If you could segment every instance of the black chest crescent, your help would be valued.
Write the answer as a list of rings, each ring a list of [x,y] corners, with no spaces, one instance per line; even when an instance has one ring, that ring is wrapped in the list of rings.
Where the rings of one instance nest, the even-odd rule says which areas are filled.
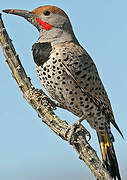
[[[44,63],[45,62],[47,61],[50,55],[50,53],[52,50],[52,48],[51,43],[47,42],[43,43],[35,43],[32,47],[32,48],[33,53],[34,61],[38,66],[42,66]]]

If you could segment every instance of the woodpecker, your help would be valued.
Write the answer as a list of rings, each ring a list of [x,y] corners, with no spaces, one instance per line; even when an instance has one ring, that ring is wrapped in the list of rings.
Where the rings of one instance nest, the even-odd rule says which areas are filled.
[[[109,172],[112,178],[116,179],[121,180],[118,164],[116,156],[113,145],[114,139],[112,134],[110,125],[113,124],[123,138],[123,136],[118,126],[115,121],[111,105],[107,94],[102,82],[100,78],[96,67],[92,59],[83,47],[79,43],[73,31],[72,26],[68,17],[66,13],[61,9],[55,6],[50,6],[48,5],[39,7],[31,11],[15,9],[9,9],[3,10],[3,12],[20,16],[24,17],[28,21],[38,29],[39,33],[39,37],[36,43],[32,47],[33,55],[37,73],[43,86],[46,90],[50,97],[60,104],[58,105],[71,112],[79,118],[74,124],[81,123],[85,118],[92,128],[96,130],[100,146],[103,161],[105,166]]]

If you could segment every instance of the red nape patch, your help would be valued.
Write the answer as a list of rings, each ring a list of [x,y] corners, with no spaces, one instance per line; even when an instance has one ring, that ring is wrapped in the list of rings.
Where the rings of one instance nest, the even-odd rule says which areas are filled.
[[[36,21],[41,25],[43,29],[47,30],[47,31],[51,29],[53,27],[51,25],[43,21],[39,18],[36,18]]]

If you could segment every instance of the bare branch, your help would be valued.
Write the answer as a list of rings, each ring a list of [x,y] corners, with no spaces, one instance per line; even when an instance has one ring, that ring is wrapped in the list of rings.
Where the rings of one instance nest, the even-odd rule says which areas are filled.
[[[16,81],[20,89],[23,94],[23,96],[26,100],[35,110],[44,123],[48,125],[50,129],[63,139],[67,141],[69,140],[69,136],[70,132],[66,133],[69,126],[67,122],[62,120],[54,113],[55,103],[50,100],[47,96],[41,89],[37,90],[34,88],[22,65],[11,41],[4,26],[2,19],[0,14],[0,45],[3,51],[6,61],[12,72],[12,75]],[[76,131],[73,137],[74,138],[74,142],[72,145],[79,155],[79,158],[84,161],[98,180],[110,180],[112,179],[106,169],[104,168],[95,151],[90,145],[87,141],[84,135],[85,134],[83,129],[81,125]]]

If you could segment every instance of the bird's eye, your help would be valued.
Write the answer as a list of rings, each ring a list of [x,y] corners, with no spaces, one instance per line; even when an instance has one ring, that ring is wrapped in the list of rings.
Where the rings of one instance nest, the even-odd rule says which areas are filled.
[[[50,11],[46,10],[42,13],[46,16],[49,16],[50,15]]]

